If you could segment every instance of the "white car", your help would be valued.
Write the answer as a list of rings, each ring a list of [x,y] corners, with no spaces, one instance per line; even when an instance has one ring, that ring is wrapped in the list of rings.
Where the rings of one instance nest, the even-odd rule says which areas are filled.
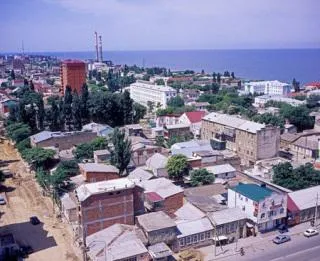
[[[311,228],[307,229],[304,233],[304,236],[309,237],[314,236],[319,234],[319,233],[316,229]]]

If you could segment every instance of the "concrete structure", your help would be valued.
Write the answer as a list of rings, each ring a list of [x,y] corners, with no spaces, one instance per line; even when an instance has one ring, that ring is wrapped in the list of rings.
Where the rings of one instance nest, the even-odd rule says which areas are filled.
[[[88,124],[87,124],[82,127],[82,131],[87,131],[96,132],[97,134],[97,136],[106,137],[110,136],[113,132],[113,128],[106,124],[100,124],[92,122]]]
[[[133,144],[132,145],[132,154],[131,159],[135,166],[141,166],[145,165],[148,159],[154,155],[161,153],[164,149],[163,148],[152,144],[153,143],[146,144],[142,142],[137,143]]]
[[[249,165],[253,165],[255,161],[274,157],[278,155],[280,144],[280,128],[276,127],[266,126],[265,125],[249,121],[233,116],[213,112],[203,118],[201,130],[201,138],[218,142],[225,142],[226,148],[237,153],[241,160],[242,164]]]
[[[169,139],[176,136],[186,136],[188,137],[192,136],[191,130],[189,124],[177,124],[173,125],[168,125],[164,126],[164,137],[167,139]]]
[[[283,95],[285,96],[291,93],[291,87],[289,84],[280,82],[276,80],[272,81],[263,81],[249,82],[245,83],[245,93],[258,94],[278,95]]]
[[[62,89],[61,90],[62,94],[66,93],[65,92],[66,86],[70,86],[72,90],[72,93],[75,89],[79,95],[81,94],[82,90],[82,85],[87,82],[86,81],[86,66],[85,62],[78,60],[66,60],[62,62],[61,67],[61,73],[60,71]]]
[[[177,228],[176,224],[168,215],[161,211],[157,211],[159,212],[154,212],[142,215],[136,217],[137,225],[139,227],[143,230],[148,240],[148,243],[151,245],[164,242],[172,249],[176,248],[175,243],[176,245],[177,233]]]
[[[177,94],[175,89],[172,88],[168,86],[156,85],[149,82],[143,81],[137,81],[137,82],[130,85],[130,97],[136,102],[148,108],[148,102],[153,102],[155,108],[158,106],[162,108],[166,108],[167,107],[167,103],[172,97],[176,97]]]
[[[112,225],[117,223],[130,225],[134,225],[134,215],[140,213],[144,213],[143,200],[143,189],[137,186],[130,180],[126,178],[120,178],[122,179],[117,179],[86,184],[82,185],[76,189],[76,194],[78,198],[80,210],[80,223],[83,229],[84,236],[88,236]]]
[[[247,237],[247,217],[245,213],[238,208],[229,208],[218,211],[207,213],[208,217],[212,223],[216,232],[215,234],[217,238],[215,239],[218,241],[223,241],[223,243],[232,242],[237,238],[243,238]]]
[[[102,150],[98,150],[94,151],[94,162],[97,163],[106,163],[110,161],[111,155],[110,151],[106,149]]]
[[[236,169],[229,164],[221,164],[223,165],[218,165],[205,167],[206,170],[214,175],[216,179],[230,179],[235,177],[236,175]]]
[[[260,185],[254,184],[246,184],[240,183],[235,187],[228,189],[228,207],[230,208],[239,207],[247,216],[257,227],[255,228],[259,231],[267,231],[273,229],[280,224],[284,223],[287,212],[287,195],[284,193],[277,192],[266,187],[265,184]]]
[[[78,207],[76,202],[77,202],[75,198],[73,198],[73,193],[65,193],[60,197],[61,205],[61,211],[64,217],[67,221],[69,223],[75,223],[75,224],[79,222],[78,211]]]
[[[96,182],[108,180],[117,179],[119,178],[119,170],[115,167],[111,165],[109,165],[98,163],[82,163],[80,164],[79,165],[80,173],[83,175],[85,182],[91,183]]]
[[[163,209],[167,214],[172,215],[176,211],[183,206],[183,197],[184,197],[182,188],[178,186],[173,184],[169,179],[163,178],[157,178],[159,179],[154,179],[142,181],[138,185],[145,189],[145,194],[146,194],[150,192],[155,192],[161,199],[161,204],[159,205],[163,205]],[[160,202],[156,198],[154,202]]]
[[[171,250],[165,243],[161,242],[150,246],[148,248],[149,253],[153,261],[167,261],[172,260],[172,256],[173,252]]]
[[[213,227],[209,219],[205,217],[203,218],[190,221],[178,221],[176,222],[178,231],[179,231],[178,236],[177,236],[179,244],[179,248],[180,250],[192,247],[198,247],[202,246],[211,245],[213,241]]]
[[[156,127],[163,127],[169,125],[174,125],[179,123],[179,119],[181,115],[182,114],[170,114],[166,115],[156,116],[155,120],[156,124]]]
[[[320,186],[316,186],[296,191],[292,192],[288,194],[288,202],[287,206],[288,210],[288,224],[291,225],[299,224],[300,223],[314,220],[316,210],[316,206],[320,204]],[[317,214],[318,221],[320,217],[320,210],[318,207]],[[318,196],[318,202],[316,201]]]
[[[159,153],[157,153],[152,156],[146,161],[146,166],[149,170],[153,172],[154,176],[159,177],[168,177],[168,175],[166,167],[168,160],[169,159],[165,156]]]
[[[255,97],[253,105],[254,106],[258,108],[264,108],[267,102],[271,101],[280,102],[286,103],[292,106],[300,106],[305,104],[306,102],[295,99],[282,96],[278,95],[261,95],[263,96],[259,96]]]
[[[319,151],[320,145],[319,147],[320,140],[320,136],[305,136],[297,139],[296,141],[289,145],[290,151],[293,155],[294,155],[301,158],[313,160],[319,158]]]
[[[80,131],[66,132],[59,132],[43,131],[38,133],[31,136],[30,137],[31,146],[34,147],[55,147],[59,149],[60,150],[66,150],[71,148],[76,145],[83,143],[92,141],[93,139],[97,137],[97,133],[93,132],[84,132]]]
[[[179,123],[190,125],[190,130],[193,134],[194,137],[200,137],[201,119],[205,116],[205,112],[203,111],[195,111],[191,112],[186,112],[180,116],[179,121]]]
[[[142,236],[142,231],[136,227],[127,225],[120,224],[116,224],[95,233],[91,235],[86,238],[86,245],[89,250],[87,254],[92,261],[122,261],[126,260],[147,261],[150,259],[149,253],[144,244],[145,239]]]
[[[137,124],[131,124],[129,125],[125,125],[124,128],[125,132],[127,136],[143,136],[143,130],[141,125]]]

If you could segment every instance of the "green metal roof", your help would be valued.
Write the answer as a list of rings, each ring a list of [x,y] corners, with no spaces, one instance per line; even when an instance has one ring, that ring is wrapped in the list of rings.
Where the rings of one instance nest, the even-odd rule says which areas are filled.
[[[258,202],[271,195],[273,191],[271,189],[264,187],[262,187],[256,184],[246,184],[240,183],[235,187],[231,189],[250,199],[254,201]]]

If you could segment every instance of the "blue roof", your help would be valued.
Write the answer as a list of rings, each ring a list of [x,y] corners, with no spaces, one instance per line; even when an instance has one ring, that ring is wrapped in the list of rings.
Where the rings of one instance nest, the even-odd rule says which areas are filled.
[[[271,189],[264,187],[262,187],[256,184],[246,184],[240,183],[235,187],[231,188],[231,189],[244,196],[254,201],[258,202],[262,200],[271,195],[273,191]]]

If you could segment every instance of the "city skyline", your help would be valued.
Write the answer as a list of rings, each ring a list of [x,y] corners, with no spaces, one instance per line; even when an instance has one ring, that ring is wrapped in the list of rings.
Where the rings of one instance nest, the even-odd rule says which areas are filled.
[[[0,43],[0,52],[21,52],[23,40],[25,52],[48,51],[94,51],[94,32],[98,31],[102,36],[104,50],[180,50],[203,49],[265,49],[320,48],[320,35],[316,33],[320,25],[320,20],[317,14],[320,4],[317,0],[293,0],[260,2],[249,0],[244,3],[234,0],[222,1],[168,0],[151,1],[141,0],[99,0],[93,3],[83,0],[26,0],[1,1],[0,8],[4,11],[0,19],[1,26],[0,31],[1,35],[6,37]]]

